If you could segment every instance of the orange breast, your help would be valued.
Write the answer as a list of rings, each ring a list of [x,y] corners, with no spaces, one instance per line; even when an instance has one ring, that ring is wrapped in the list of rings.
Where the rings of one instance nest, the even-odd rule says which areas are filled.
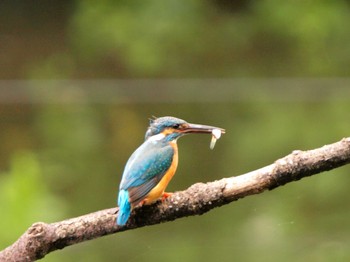
[[[158,200],[163,194],[167,186],[174,175],[176,171],[178,163],[178,150],[177,146],[176,141],[172,142],[171,143],[172,148],[173,146],[174,152],[172,164],[166,173],[160,181],[149,193],[143,201],[144,204],[150,204]]]

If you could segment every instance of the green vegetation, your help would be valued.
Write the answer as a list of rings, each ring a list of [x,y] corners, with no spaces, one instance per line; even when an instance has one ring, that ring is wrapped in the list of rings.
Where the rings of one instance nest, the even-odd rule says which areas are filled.
[[[348,137],[350,128],[349,114],[350,108],[349,76],[350,58],[349,3],[345,1],[320,1],[316,4],[305,1],[198,1],[118,1],[104,0],[100,1],[75,1],[74,5],[61,1],[28,7],[25,3],[5,3],[0,12],[6,12],[7,21],[1,18],[3,41],[0,77],[14,81],[0,81],[0,231],[0,249],[10,245],[34,222],[53,222],[114,206],[121,174],[128,157],[143,140],[149,117],[171,115],[193,122],[224,127],[228,132],[218,141],[214,151],[209,149],[210,136],[188,136],[179,141],[180,162],[177,173],[169,187],[170,191],[182,190],[196,182],[204,182],[241,174],[264,166],[296,149],[311,149]],[[348,207],[350,170],[348,166],[296,182],[269,192],[247,198],[200,216],[105,237],[48,254],[44,261],[217,261],[346,261],[350,259],[350,211]]]

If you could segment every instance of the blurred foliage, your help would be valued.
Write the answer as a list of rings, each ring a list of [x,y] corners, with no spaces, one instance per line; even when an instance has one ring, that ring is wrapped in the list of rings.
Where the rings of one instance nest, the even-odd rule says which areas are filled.
[[[289,0],[282,2],[274,0],[248,1],[210,0],[146,1],[137,0],[123,1],[104,0],[98,1],[59,1],[55,0],[36,7],[24,2],[2,2],[0,7],[0,21],[2,25],[2,63],[0,63],[0,78],[55,78],[172,77],[246,77],[277,76],[348,76],[350,48],[348,44],[350,37],[350,29],[346,26],[350,21],[348,14],[350,8],[349,1],[343,0],[310,2]]]
[[[37,156],[33,153],[24,151],[14,154],[12,161],[10,171],[0,174],[0,204],[1,218],[0,229],[1,233],[0,244],[4,247],[15,241],[29,226],[35,222],[43,221],[52,222],[56,219],[63,218],[65,213],[65,204],[56,196],[51,193],[47,185],[43,180],[43,176]]]
[[[79,1],[77,13],[72,20],[72,37],[75,53],[84,64],[95,66],[107,63],[114,63],[115,69],[123,76],[199,77],[204,76],[227,77],[238,76],[315,75],[313,76],[347,75],[349,63],[349,46],[350,32],[347,27],[341,26],[350,22],[348,14],[349,7],[346,1],[321,1],[316,5],[303,1],[286,1],[282,3],[273,0],[251,1],[236,12],[237,5],[230,8],[228,0],[222,7],[219,1],[149,1],[145,2],[137,0],[124,2],[105,0],[100,2],[88,1]]]
[[[349,1],[343,0],[310,2],[306,1],[247,0],[127,1],[57,0],[35,4],[24,1],[1,1],[0,6],[0,79],[20,79],[24,81],[0,81],[0,210],[2,215],[0,240],[1,248],[10,244],[31,224],[38,221],[51,222],[114,206],[119,182],[125,162],[136,147],[142,143],[149,116],[173,115],[193,122],[220,126],[228,130],[213,151],[209,150],[209,136],[189,136],[179,140],[180,160],[177,175],[169,186],[170,191],[182,190],[196,182],[204,182],[244,173],[266,165],[296,149],[306,150],[334,142],[349,135],[350,125],[348,114],[350,107],[349,79],[341,78],[330,80],[323,77],[348,77],[350,64]],[[231,261],[346,261],[350,259],[348,247],[350,212],[348,206],[349,167],[344,167],[256,196],[247,198],[204,215],[106,237],[64,249],[47,256],[44,261],[206,261],[210,260]],[[67,79],[62,81],[26,81],[30,79]],[[310,81],[309,77],[320,77],[315,81]]]

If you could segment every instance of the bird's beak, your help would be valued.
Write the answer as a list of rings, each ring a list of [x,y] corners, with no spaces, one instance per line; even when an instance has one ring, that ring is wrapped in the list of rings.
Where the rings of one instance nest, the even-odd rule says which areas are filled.
[[[212,133],[212,131],[216,129],[220,130],[223,134],[225,133],[225,129],[224,129],[217,127],[204,125],[198,124],[192,124],[190,123],[185,126],[186,127],[181,128],[181,133]]]

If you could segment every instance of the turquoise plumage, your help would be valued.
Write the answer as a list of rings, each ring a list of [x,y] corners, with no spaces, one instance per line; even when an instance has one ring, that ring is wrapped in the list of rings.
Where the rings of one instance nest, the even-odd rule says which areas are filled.
[[[174,152],[173,148],[167,143],[163,141],[158,141],[146,140],[131,156],[127,163],[123,173],[123,177],[120,186],[120,192],[118,198],[119,213],[117,223],[119,225],[124,225],[127,221],[131,212],[131,207],[137,206],[159,182],[171,165]]]
[[[127,190],[123,189],[121,189],[119,193],[118,197],[119,213],[117,219],[117,224],[120,225],[125,225],[130,215],[131,211],[131,205],[129,202],[129,194]]]

